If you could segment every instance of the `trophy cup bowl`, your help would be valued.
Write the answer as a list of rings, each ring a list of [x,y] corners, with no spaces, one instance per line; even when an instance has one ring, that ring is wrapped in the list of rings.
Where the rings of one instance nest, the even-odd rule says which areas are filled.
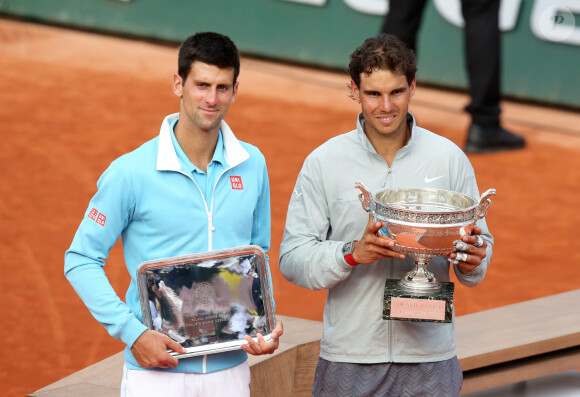
[[[469,195],[446,190],[427,188],[406,188],[382,190],[373,195],[362,182],[357,182],[354,187],[362,191],[359,197],[363,207],[372,217],[375,222],[385,222],[384,226],[378,233],[395,240],[396,244],[393,250],[408,255],[415,260],[415,268],[399,281],[400,288],[420,293],[441,290],[441,284],[427,268],[430,259],[441,255],[445,256],[454,251],[454,241],[459,240],[464,235],[471,233],[477,221],[484,218],[491,203],[490,196],[497,194],[495,189],[489,189],[484,193],[479,201]]]

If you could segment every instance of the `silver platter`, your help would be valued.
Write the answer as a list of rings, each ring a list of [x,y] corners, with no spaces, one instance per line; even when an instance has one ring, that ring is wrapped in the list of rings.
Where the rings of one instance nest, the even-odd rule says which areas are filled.
[[[178,358],[216,353],[238,349],[245,343],[244,335],[249,335],[255,339],[258,332],[267,338],[275,326],[274,304],[268,266],[265,253],[259,246],[250,245],[241,247],[149,261],[140,264],[137,271],[137,278],[144,324],[151,329],[165,334],[179,343],[188,351],[184,354],[171,353]]]

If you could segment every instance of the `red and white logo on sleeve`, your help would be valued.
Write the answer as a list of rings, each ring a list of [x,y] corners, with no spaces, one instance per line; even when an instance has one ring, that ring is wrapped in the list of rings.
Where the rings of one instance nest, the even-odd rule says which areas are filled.
[[[106,221],[106,217],[104,214],[100,213],[94,208],[89,212],[88,217],[93,220],[98,224],[102,226],[104,226]]]
[[[230,176],[230,180],[232,185],[232,189],[239,190],[243,190],[243,185],[242,180],[240,176]]]

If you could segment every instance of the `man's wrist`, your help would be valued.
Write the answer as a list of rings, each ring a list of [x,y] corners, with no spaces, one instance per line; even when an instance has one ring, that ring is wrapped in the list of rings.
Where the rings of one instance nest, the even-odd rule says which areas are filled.
[[[342,249],[342,253],[345,260],[350,266],[356,266],[359,264],[354,258],[353,253],[354,255],[355,244],[357,240],[353,240],[355,241],[348,242],[343,245]]]

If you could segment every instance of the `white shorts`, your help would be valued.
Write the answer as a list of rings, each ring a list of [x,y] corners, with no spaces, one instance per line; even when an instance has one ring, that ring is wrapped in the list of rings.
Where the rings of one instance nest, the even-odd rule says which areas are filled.
[[[247,361],[232,368],[205,374],[179,373],[151,370],[136,370],[128,369],[124,366],[120,397],[158,397],[162,396],[181,397],[233,397],[250,397],[250,372]]]

